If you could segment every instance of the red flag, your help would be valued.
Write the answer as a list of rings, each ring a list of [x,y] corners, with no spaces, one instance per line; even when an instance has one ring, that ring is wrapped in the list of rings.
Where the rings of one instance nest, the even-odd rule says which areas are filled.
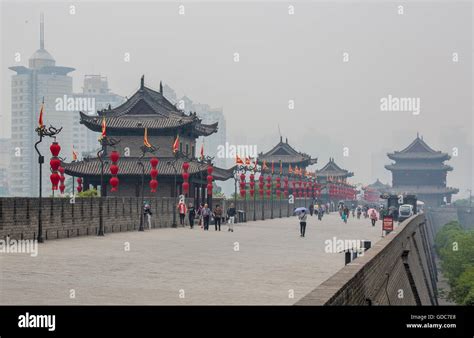
[[[144,146],[148,148],[150,148],[153,146],[149,143],[148,139],[147,130],[147,128],[145,128],[144,137]]]
[[[202,142],[200,153],[200,158],[203,159],[204,157],[204,145]]]
[[[236,155],[236,164],[239,165],[243,165],[244,163],[240,157],[238,156],[240,155]]]
[[[72,153],[72,155],[73,161],[77,161],[78,156],[77,158],[77,153],[73,148]]]
[[[44,101],[41,106],[39,117],[38,124],[40,129],[44,128],[43,117],[44,105]]]
[[[174,154],[178,152],[179,148],[179,134],[178,134],[172,146],[172,150]]]
[[[274,174],[274,161],[272,161],[271,168],[271,173]]]
[[[106,137],[106,121],[105,117],[103,117],[102,122],[102,132],[101,136],[104,137]]]

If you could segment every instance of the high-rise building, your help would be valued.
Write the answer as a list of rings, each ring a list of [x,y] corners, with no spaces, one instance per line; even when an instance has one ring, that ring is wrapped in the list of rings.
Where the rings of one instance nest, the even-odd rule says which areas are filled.
[[[75,94],[74,96],[76,100],[82,100],[83,104],[83,109],[78,109],[90,116],[97,116],[97,111],[100,111],[109,107],[114,108],[125,102],[125,98],[111,92],[108,85],[108,81],[107,77],[99,75],[85,75],[82,89],[82,93]],[[98,139],[97,134],[80,124],[80,116],[77,110],[74,115],[74,125],[73,129],[74,149],[81,156],[98,150],[100,146]]]
[[[10,164],[10,158],[9,154],[10,148],[10,139],[0,139],[0,196],[9,196],[9,177],[8,173]]]
[[[56,66],[56,61],[44,47],[44,24],[43,15],[41,15],[40,32],[40,48],[30,57],[28,67],[22,66],[9,67],[17,73],[12,76],[11,144],[10,185],[10,194],[14,196],[37,196],[39,179],[37,155],[34,146],[37,139],[35,129],[38,124],[39,110],[44,99],[44,122],[48,128],[51,123],[56,127],[63,127],[63,131],[58,136],[58,141],[63,149],[72,148],[73,113],[56,109],[57,98],[72,94],[72,78],[68,75],[75,68]],[[51,194],[48,165],[50,139],[45,138],[39,148],[46,159],[43,172],[43,188],[45,195]]]

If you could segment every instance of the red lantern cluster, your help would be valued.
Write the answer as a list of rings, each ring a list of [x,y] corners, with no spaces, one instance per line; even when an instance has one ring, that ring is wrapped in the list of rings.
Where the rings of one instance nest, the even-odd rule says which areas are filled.
[[[245,198],[246,194],[246,183],[245,178],[246,180],[246,176],[243,172],[240,176],[240,194],[242,198]]]
[[[81,177],[78,177],[77,179],[78,187],[77,185],[77,190],[79,193],[82,192],[83,187],[82,186],[82,182],[83,182]]]
[[[153,156],[150,160],[150,162],[151,167],[150,174],[151,178],[149,186],[150,185],[151,192],[153,193],[157,191],[158,183],[157,178],[156,180],[158,173],[157,166],[159,162],[158,158],[154,157]]]
[[[267,189],[266,192],[267,197],[270,198],[272,190],[271,191],[272,182],[271,184],[272,180],[272,176],[271,175],[267,175],[266,180],[267,181],[266,186]]]
[[[182,186],[182,190],[184,195],[187,195],[189,191],[189,174],[188,172],[189,168],[189,164],[188,162],[184,162],[182,166],[183,173],[182,174],[183,182]]]
[[[110,155],[110,159],[112,163],[110,166],[110,171],[112,175],[112,176],[109,181],[110,185],[112,186],[111,191],[114,192],[118,191],[119,180],[117,176],[119,168],[117,164],[118,161],[120,157],[120,155],[116,150],[112,151]]]
[[[260,198],[263,198],[264,192],[264,178],[263,174],[260,174],[259,179],[259,192]]]
[[[210,164],[207,169],[208,176],[207,177],[207,192],[208,196],[212,196],[213,184],[212,186],[213,178],[212,174],[213,172],[213,168]]]
[[[64,194],[65,186],[65,178],[64,174],[65,170],[61,165],[58,169],[58,170],[60,174],[60,182],[59,189],[61,194]]]
[[[250,190],[249,190],[251,198],[252,197],[254,197],[255,191],[255,177],[253,173],[252,174],[251,173],[249,177],[250,183],[249,181]]]
[[[51,154],[52,152],[52,157],[50,161],[50,165],[52,174],[51,173],[50,178],[52,185],[52,190],[58,190],[58,186],[60,179],[60,175],[58,174],[58,170],[60,166],[61,162],[58,157],[59,153],[61,149],[60,145],[55,141],[51,144],[50,148]]]

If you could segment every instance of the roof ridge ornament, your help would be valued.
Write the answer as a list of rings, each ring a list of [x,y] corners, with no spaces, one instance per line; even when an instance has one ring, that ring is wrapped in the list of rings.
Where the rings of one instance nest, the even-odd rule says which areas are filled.
[[[141,78],[140,89],[143,90],[144,88],[144,76],[143,74]]]

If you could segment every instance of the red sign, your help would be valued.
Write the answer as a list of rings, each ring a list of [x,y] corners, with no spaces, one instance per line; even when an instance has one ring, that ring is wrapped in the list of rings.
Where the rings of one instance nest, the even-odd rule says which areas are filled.
[[[384,216],[383,219],[383,227],[382,229],[386,231],[393,231],[393,226],[394,222],[393,221],[393,217],[391,216]]]

